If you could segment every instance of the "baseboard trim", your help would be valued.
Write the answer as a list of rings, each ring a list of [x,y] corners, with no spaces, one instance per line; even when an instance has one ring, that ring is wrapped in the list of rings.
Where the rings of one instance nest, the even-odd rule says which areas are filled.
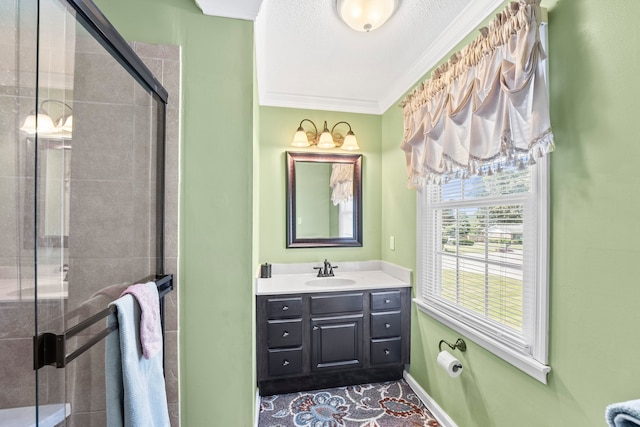
[[[260,410],[261,401],[261,397],[259,393],[259,389],[257,387],[256,390],[255,406],[254,423],[254,427],[258,427]]]
[[[458,427],[457,425],[450,417],[437,403],[418,383],[407,371],[404,371],[403,377],[413,390],[428,408],[440,424],[444,427]]]

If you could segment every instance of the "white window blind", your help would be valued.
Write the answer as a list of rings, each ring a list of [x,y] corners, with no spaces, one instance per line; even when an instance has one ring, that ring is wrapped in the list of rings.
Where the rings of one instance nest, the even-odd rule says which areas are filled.
[[[465,332],[482,336],[486,341],[497,343],[503,351],[517,354],[518,359],[529,360],[546,375],[546,349],[546,290],[547,284],[545,259],[547,241],[546,200],[546,163],[541,171],[538,166],[504,166],[495,171],[481,173],[464,179],[454,178],[440,184],[429,184],[419,192],[419,253],[418,268],[419,302],[430,314],[435,313],[440,320],[445,319]]]

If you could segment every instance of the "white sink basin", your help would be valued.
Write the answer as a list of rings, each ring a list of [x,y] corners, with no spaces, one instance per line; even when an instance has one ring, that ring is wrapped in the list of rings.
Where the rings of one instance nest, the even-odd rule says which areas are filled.
[[[352,285],[356,283],[355,280],[344,278],[328,277],[326,278],[319,278],[311,280],[305,282],[306,285],[313,286],[338,286],[336,287],[343,286]]]

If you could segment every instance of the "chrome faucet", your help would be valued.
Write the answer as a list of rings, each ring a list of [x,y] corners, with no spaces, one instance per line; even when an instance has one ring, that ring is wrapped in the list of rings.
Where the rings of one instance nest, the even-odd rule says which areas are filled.
[[[315,267],[313,268],[318,270],[318,274],[317,277],[333,277],[334,275],[333,269],[338,268],[338,266],[332,266],[330,262],[326,259],[325,259],[322,267]]]

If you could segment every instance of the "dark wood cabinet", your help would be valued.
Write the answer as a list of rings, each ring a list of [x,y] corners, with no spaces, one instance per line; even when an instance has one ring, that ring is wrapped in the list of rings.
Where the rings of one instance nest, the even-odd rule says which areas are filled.
[[[258,382],[261,395],[267,395],[371,382],[401,379],[405,364],[409,362],[410,338],[410,288],[284,295],[257,295],[257,360]]]
[[[363,363],[363,314],[357,314],[326,318],[316,318],[311,320],[311,370],[318,371],[351,367],[361,367]]]

